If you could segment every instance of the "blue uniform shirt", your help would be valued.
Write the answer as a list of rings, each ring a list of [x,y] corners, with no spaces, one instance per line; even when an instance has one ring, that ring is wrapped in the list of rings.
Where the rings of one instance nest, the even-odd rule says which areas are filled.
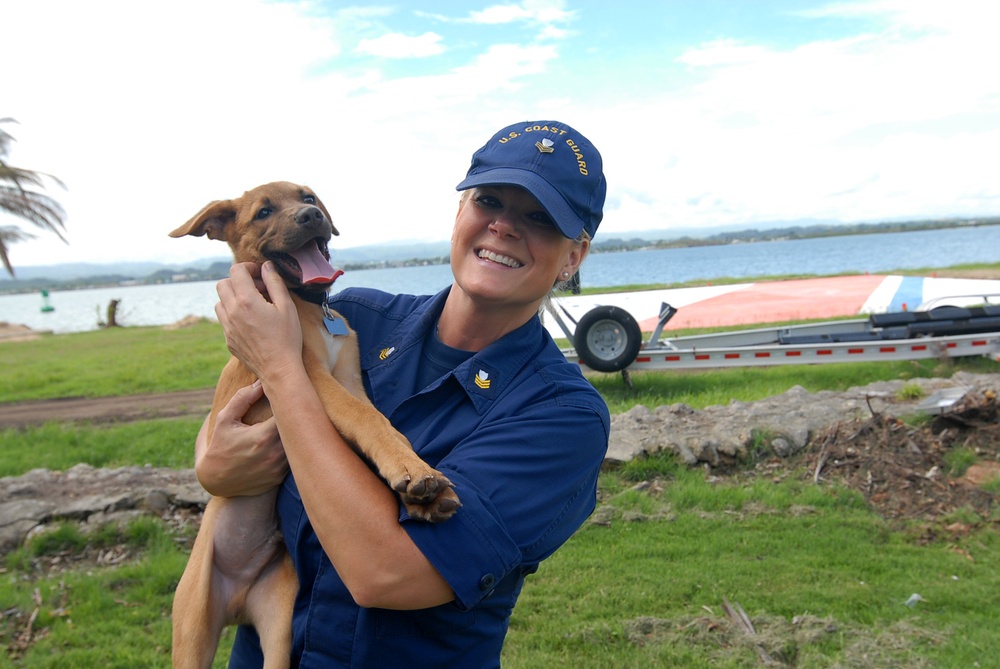
[[[416,389],[423,340],[431,336],[449,290],[434,296],[396,296],[369,289],[353,288],[334,296],[330,303],[358,332],[364,381],[371,400],[410,441],[418,454],[452,481],[463,505],[451,520],[434,525],[409,518],[401,503],[399,522],[455,592],[454,602],[417,612],[358,608],[323,551],[306,515],[292,476],[288,477],[277,502],[283,531],[299,575],[300,587],[293,618],[293,666],[331,668],[453,667],[496,668],[511,613],[526,576],[573,534],[595,507],[597,478],[608,444],[610,418],[605,402],[575,365],[566,360],[536,317],[422,389]],[[252,628],[239,630],[230,667],[261,666],[260,650]]]

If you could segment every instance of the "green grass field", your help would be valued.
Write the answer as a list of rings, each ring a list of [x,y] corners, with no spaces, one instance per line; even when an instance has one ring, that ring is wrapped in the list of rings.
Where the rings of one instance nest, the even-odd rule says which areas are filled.
[[[574,669],[672,667],[908,667],[1000,667],[1000,535],[997,517],[965,518],[969,533],[927,532],[926,523],[889,522],[874,514],[856,492],[812,482],[809,476],[787,476],[776,482],[747,470],[715,481],[699,469],[685,468],[666,455],[633,462],[601,476],[601,503],[593,518],[528,581],[512,620],[503,660],[506,668],[531,669],[571,663]],[[57,524],[0,560],[0,667],[169,667],[171,598],[186,559],[185,534],[148,515],[122,527],[101,527],[86,535],[74,524]],[[227,356],[218,324],[206,323],[185,329],[132,328],[47,337],[31,342],[0,344],[0,402],[58,397],[116,395],[211,387]],[[925,362],[634,374],[631,390],[614,374],[591,378],[614,411],[684,402],[696,408],[737,400],[748,401],[783,392],[796,383],[810,390],[843,389],[880,380],[951,374],[957,367]],[[187,467],[199,421],[187,419],[104,425],[56,425],[0,432],[0,476],[15,476],[37,466],[62,470],[82,461],[99,466],[143,465]],[[723,609],[725,601],[743,608],[755,632],[742,631]],[[995,373],[1000,365],[986,359],[967,359],[958,368]],[[101,552],[129,557],[110,566],[92,558]],[[903,603],[916,592],[924,599],[911,608]],[[214,666],[225,667],[224,649]]]

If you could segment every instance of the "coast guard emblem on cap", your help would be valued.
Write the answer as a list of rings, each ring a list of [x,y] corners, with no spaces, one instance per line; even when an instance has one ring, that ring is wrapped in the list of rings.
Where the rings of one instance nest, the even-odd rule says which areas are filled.
[[[491,382],[489,379],[489,373],[484,370],[480,369],[478,373],[474,378],[474,382],[476,386],[482,389],[490,389]]]
[[[541,153],[553,153],[554,151],[553,145],[554,145],[553,141],[547,138],[545,138],[535,143],[535,145]]]

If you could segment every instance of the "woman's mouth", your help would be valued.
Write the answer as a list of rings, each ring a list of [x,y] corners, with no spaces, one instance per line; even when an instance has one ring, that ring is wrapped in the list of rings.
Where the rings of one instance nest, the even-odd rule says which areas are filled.
[[[477,256],[481,259],[487,260],[512,268],[518,268],[522,266],[522,263],[512,258],[485,249],[481,249],[477,252]]]

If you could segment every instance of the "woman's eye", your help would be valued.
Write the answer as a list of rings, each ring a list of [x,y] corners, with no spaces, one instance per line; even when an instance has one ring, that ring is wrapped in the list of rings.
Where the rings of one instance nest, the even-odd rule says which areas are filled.
[[[498,208],[502,205],[499,200],[493,196],[481,195],[476,198],[476,202],[481,206],[487,208]]]
[[[261,220],[267,218],[274,211],[270,208],[266,207],[262,207],[257,213],[255,217],[256,220]]]
[[[534,222],[543,225],[555,226],[553,219],[544,211],[539,211],[541,212],[536,212],[530,215],[530,219]]]

